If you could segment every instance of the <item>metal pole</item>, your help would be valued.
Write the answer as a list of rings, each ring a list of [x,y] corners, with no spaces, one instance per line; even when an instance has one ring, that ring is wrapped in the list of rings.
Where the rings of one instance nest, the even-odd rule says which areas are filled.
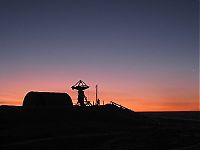
[[[98,100],[98,93],[97,95],[98,89],[98,85],[96,85],[96,105],[98,102],[97,103]]]

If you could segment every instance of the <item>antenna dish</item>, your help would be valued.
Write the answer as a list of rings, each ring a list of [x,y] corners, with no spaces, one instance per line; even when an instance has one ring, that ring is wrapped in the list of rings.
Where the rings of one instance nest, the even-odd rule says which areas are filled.
[[[88,89],[89,87],[86,83],[81,80],[79,80],[76,84],[71,87],[73,91],[74,89],[78,91],[78,100],[77,104],[79,104],[81,106],[91,105],[90,101],[87,101],[87,98],[84,93],[84,90]]]
[[[83,90],[82,91],[89,88],[89,87],[86,83],[81,80],[79,80],[76,84],[71,87],[73,91],[75,89],[79,91],[79,90]]]

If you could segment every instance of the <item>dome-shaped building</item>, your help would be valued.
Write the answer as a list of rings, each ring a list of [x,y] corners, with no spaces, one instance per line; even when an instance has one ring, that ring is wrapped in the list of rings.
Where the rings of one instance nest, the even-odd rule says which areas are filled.
[[[36,92],[30,91],[32,92],[27,93],[25,97],[24,96],[23,106],[26,107],[58,107],[73,106],[72,100],[70,96],[66,93],[60,93],[44,92]]]

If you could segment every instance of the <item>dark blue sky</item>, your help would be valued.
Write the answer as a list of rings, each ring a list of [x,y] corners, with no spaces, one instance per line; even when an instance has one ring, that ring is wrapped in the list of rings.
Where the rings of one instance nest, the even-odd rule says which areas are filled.
[[[106,90],[115,88],[127,94],[133,94],[136,89],[140,89],[136,97],[140,97],[141,91],[149,90],[149,93],[160,94],[160,89],[152,90],[154,86],[160,88],[162,92],[166,90],[167,94],[174,89],[188,91],[190,101],[197,104],[199,61],[199,50],[198,46],[199,40],[199,0],[53,0],[1,0],[0,3],[0,66],[1,70],[0,79],[0,84],[7,84],[7,88],[17,87],[16,80],[20,80],[23,83],[29,80],[34,80],[40,83],[44,78],[49,77],[49,82],[58,82],[56,78],[61,78],[66,81],[82,78],[88,81],[102,83]],[[169,96],[168,100],[180,97],[181,100],[185,95],[178,94],[172,98]],[[0,94],[0,97],[5,97],[5,92]],[[157,97],[153,99],[162,99],[163,93],[161,97]],[[146,98],[152,96],[147,94]],[[117,87],[118,83],[122,86]],[[130,99],[135,96],[129,96]],[[186,85],[187,89],[183,89]],[[135,85],[134,90],[132,85]]]

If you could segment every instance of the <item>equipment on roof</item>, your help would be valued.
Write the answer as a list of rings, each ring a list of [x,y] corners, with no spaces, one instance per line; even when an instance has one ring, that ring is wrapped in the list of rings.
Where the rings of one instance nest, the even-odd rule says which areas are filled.
[[[87,100],[87,98],[84,93],[84,90],[88,89],[89,87],[86,83],[81,80],[79,80],[76,84],[71,87],[73,91],[74,89],[78,91],[78,100],[77,104],[81,106],[87,106],[87,105],[91,106],[93,104],[89,103],[91,102]]]

